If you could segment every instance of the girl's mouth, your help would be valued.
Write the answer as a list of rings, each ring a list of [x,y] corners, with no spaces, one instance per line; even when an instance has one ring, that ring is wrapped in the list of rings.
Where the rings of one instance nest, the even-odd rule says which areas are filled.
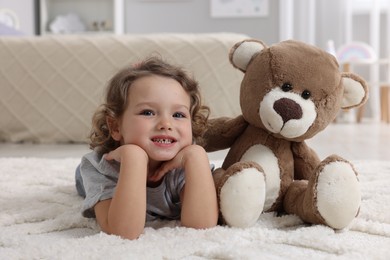
[[[153,138],[152,141],[157,143],[164,144],[170,144],[174,142],[175,142],[175,140],[166,138]]]

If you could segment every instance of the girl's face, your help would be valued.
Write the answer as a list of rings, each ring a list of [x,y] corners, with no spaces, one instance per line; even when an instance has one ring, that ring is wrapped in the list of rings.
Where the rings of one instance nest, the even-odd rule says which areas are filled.
[[[171,78],[155,75],[140,78],[133,82],[129,88],[128,95],[128,104],[122,117],[118,123],[117,129],[113,129],[112,133],[112,137],[123,144],[134,144],[139,146],[145,150],[149,157],[150,162],[157,162],[171,160],[184,147],[192,144],[192,131],[190,109],[190,98],[179,82]]]

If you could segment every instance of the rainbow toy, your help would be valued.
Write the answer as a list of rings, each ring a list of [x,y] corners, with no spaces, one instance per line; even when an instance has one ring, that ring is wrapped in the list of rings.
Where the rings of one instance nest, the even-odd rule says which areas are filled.
[[[339,47],[336,55],[339,62],[351,62],[355,61],[364,62],[373,62],[377,60],[377,55],[373,48],[369,45],[363,42],[350,42]]]

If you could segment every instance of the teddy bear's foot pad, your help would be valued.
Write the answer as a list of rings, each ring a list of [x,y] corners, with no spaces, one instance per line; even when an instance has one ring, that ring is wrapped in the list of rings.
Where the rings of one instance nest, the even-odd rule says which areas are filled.
[[[341,229],[347,226],[354,218],[357,214],[360,206],[361,196],[359,182],[355,173],[355,172],[350,164],[344,161],[333,161],[325,166],[319,174],[317,186],[317,209],[322,217],[329,226],[335,229]]]
[[[248,227],[254,225],[263,210],[265,198],[265,193],[266,189],[265,184],[265,178],[263,173],[254,168],[246,168],[229,177],[223,186],[220,193],[220,209],[225,221],[229,226],[236,227]]]

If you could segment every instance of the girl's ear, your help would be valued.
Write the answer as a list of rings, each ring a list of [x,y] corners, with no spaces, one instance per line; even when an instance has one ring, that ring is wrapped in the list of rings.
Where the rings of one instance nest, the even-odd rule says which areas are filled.
[[[120,132],[119,121],[116,119],[112,117],[107,116],[106,118],[106,122],[108,126],[111,137],[116,141],[120,141],[122,137],[122,136]]]

